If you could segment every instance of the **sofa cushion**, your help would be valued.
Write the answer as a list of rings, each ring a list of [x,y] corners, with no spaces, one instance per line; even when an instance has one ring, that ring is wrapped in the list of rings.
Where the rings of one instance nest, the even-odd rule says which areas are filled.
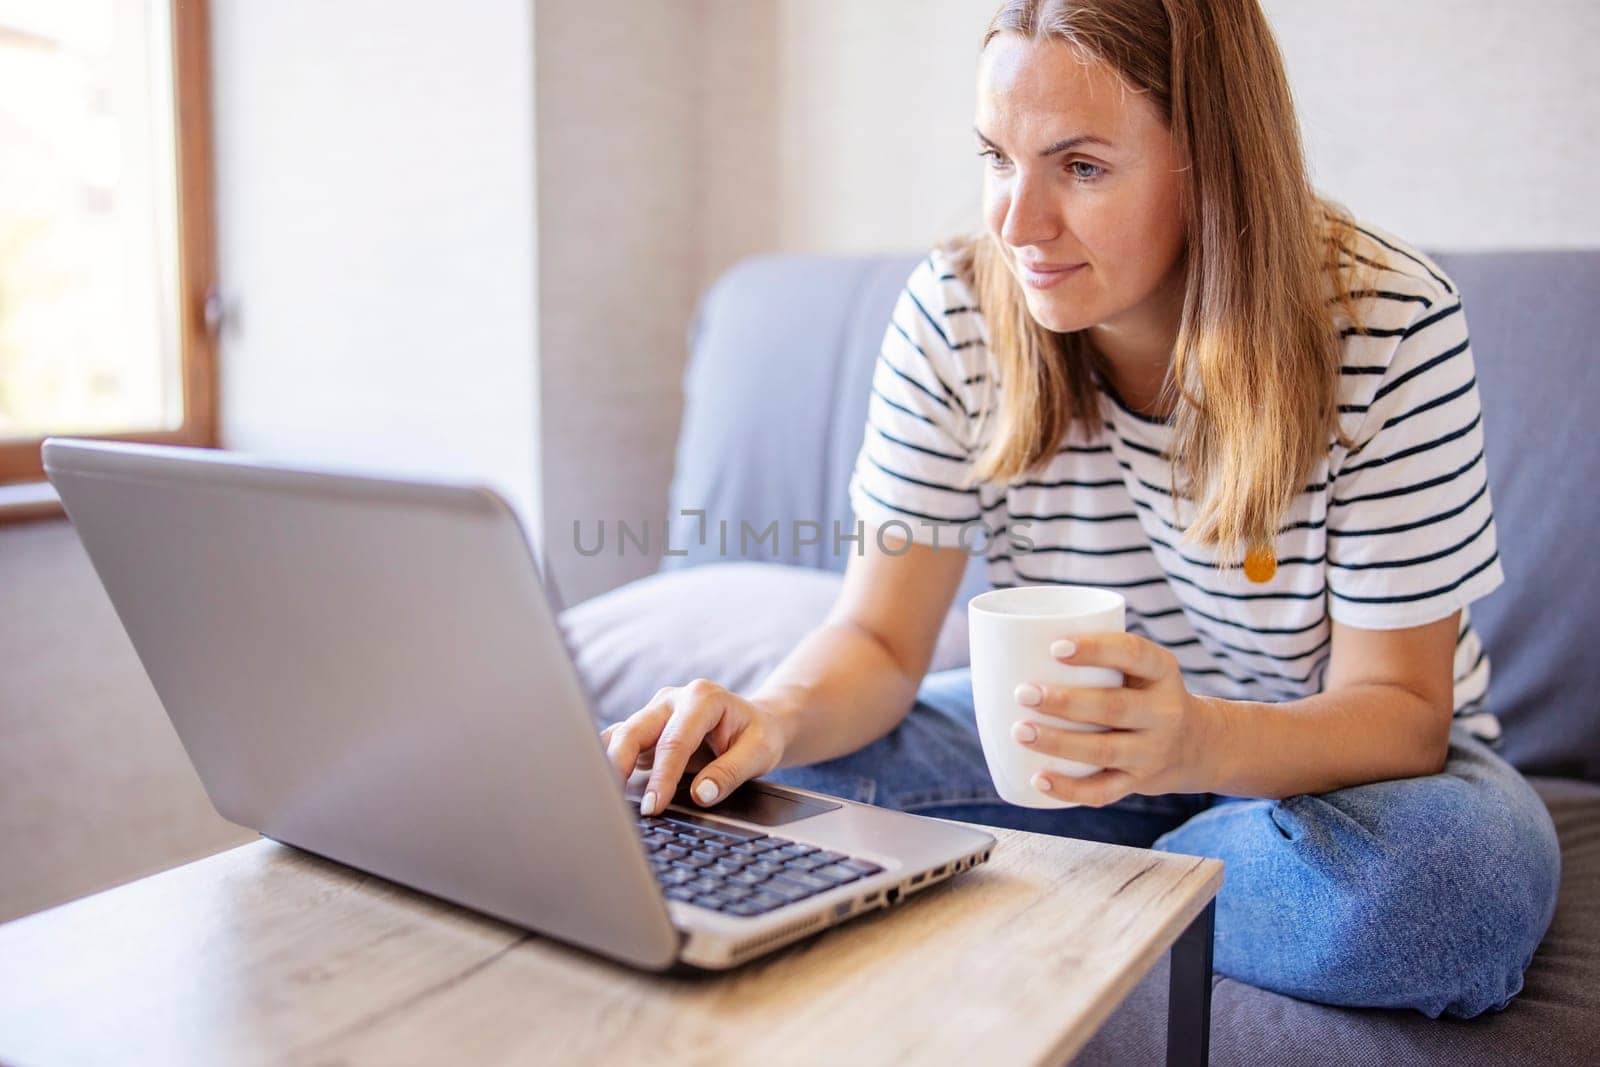
[[[1588,536],[1600,523],[1595,486],[1600,483],[1600,450],[1593,447],[1591,407],[1600,387],[1600,251],[1445,253],[1435,258],[1459,287],[1468,321],[1483,410],[1486,456],[1501,559],[1508,580],[1471,611],[1490,653],[1490,704],[1503,723],[1502,756],[1527,773],[1600,779],[1600,659],[1589,646],[1590,637],[1600,633],[1600,575],[1588,557]]]
[[[661,686],[685,684],[701,675],[737,693],[750,693],[830,611],[842,583],[841,575],[811,568],[752,562],[730,562],[656,574],[632,582],[563,611],[558,620],[592,699],[599,725],[619,720],[642,708]],[[965,612],[951,609],[941,631],[930,670],[936,671],[965,664],[968,655]]]
[[[1600,1037],[1600,893],[1600,784],[1534,777],[1531,781],[1551,812],[1562,847],[1561,884],[1553,923],[1526,973],[1524,988],[1504,1011],[1468,1020],[1433,1019],[1408,1011],[1340,1009],[1301,1001],[1218,976],[1213,985],[1212,1062],[1217,1065],[1271,1063],[1278,1065],[1428,1063],[1471,1065],[1593,1062]],[[1167,966],[1164,958],[1116,1011],[1075,1062],[1086,1065],[1145,1064],[1161,1061],[1165,1039]]]

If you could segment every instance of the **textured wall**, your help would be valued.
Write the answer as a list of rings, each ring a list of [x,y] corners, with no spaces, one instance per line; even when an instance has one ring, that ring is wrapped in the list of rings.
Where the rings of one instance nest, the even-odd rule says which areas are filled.
[[[636,552],[583,558],[573,548],[572,523],[627,520],[635,529],[648,520],[657,530],[665,509],[681,403],[680,382],[696,278],[696,147],[692,133],[697,99],[696,63],[700,53],[698,3],[637,1],[597,5],[588,0],[537,0],[536,42],[539,216],[539,370],[544,398],[542,440],[545,526],[552,565],[569,604],[654,570],[656,558]]]

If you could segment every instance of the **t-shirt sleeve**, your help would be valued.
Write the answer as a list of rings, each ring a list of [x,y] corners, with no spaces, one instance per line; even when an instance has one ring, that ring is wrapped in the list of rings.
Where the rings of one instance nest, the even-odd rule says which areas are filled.
[[[1369,629],[1400,629],[1442,619],[1495,589],[1503,582],[1488,482],[1480,402],[1465,315],[1456,293],[1416,312],[1375,385],[1365,385],[1355,408],[1360,421],[1352,446],[1332,476],[1327,523],[1328,580],[1331,617],[1346,624]],[[1372,368],[1346,366],[1346,378],[1373,382]]]
[[[983,380],[978,364],[982,343],[970,305],[955,297],[957,284],[936,253],[917,264],[896,302],[874,367],[864,435],[849,482],[849,501],[868,532],[894,522],[893,531],[920,543],[957,547],[962,528],[976,525],[981,518],[978,489],[961,484],[970,467],[976,386]],[[980,535],[967,533],[970,542]]]

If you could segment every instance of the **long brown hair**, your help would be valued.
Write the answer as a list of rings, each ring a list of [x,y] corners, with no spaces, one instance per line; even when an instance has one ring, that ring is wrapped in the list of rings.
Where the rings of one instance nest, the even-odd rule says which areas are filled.
[[[1174,403],[1171,493],[1194,504],[1184,540],[1216,546],[1219,567],[1236,566],[1246,547],[1272,542],[1285,509],[1334,440],[1343,440],[1336,401],[1341,363],[1340,321],[1361,325],[1352,293],[1363,281],[1355,247],[1382,262],[1345,210],[1315,193],[1308,178],[1293,104],[1279,51],[1256,0],[1007,0],[990,22],[983,45],[1000,33],[1059,40],[1104,62],[1158,106],[1186,168],[1186,283],[1181,322],[1163,396]],[[1076,418],[1095,436],[1102,430],[1095,378],[1104,371],[1086,333],[1055,333],[1034,320],[994,235],[984,230],[942,244],[973,289],[988,328],[990,359],[1004,386],[993,415],[997,420],[989,443],[974,460],[973,479],[1008,481],[1047,462]]]

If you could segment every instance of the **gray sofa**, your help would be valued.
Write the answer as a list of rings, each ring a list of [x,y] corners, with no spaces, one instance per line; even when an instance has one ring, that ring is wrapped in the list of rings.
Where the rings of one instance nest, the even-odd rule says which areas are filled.
[[[1492,493],[1508,583],[1472,610],[1493,657],[1492,701],[1505,726],[1502,754],[1531,777],[1555,817],[1563,848],[1563,879],[1557,914],[1516,1001],[1502,1013],[1465,1022],[1435,1021],[1414,1013],[1331,1009],[1219,978],[1214,989],[1213,1053],[1216,1063],[1593,1062],[1600,1053],[1600,708],[1600,621],[1600,583],[1586,558],[1600,469],[1592,409],[1600,384],[1600,252],[1441,254],[1437,258],[1463,291],[1485,409]],[[701,673],[738,689],[776,662],[785,640],[818,621],[848,556],[832,549],[830,523],[852,527],[846,486],[862,433],[872,366],[892,305],[916,258],[769,257],[741,262],[707,291],[695,317],[671,504],[676,524],[671,543],[687,552],[665,560],[660,574],[570,610],[565,618],[605,720],[629,714],[639,693]],[[1144,982],[1083,1054],[1082,1063],[1148,1063],[1164,1049],[1165,965]],[[609,654],[597,641],[623,618],[654,618],[657,631],[676,630],[652,659],[634,639]],[[974,560],[956,603],[936,667],[962,662],[960,608],[987,585],[980,560]],[[720,520],[736,532],[741,519],[760,529],[776,519],[785,533],[775,553],[771,543],[721,546],[714,532]],[[790,523],[821,522],[819,544],[796,546]],[[637,610],[653,596],[658,610],[679,605],[676,627],[661,627],[658,612]],[[711,653],[691,633],[698,625],[708,634],[736,634]],[[714,533],[696,544],[702,520]]]

